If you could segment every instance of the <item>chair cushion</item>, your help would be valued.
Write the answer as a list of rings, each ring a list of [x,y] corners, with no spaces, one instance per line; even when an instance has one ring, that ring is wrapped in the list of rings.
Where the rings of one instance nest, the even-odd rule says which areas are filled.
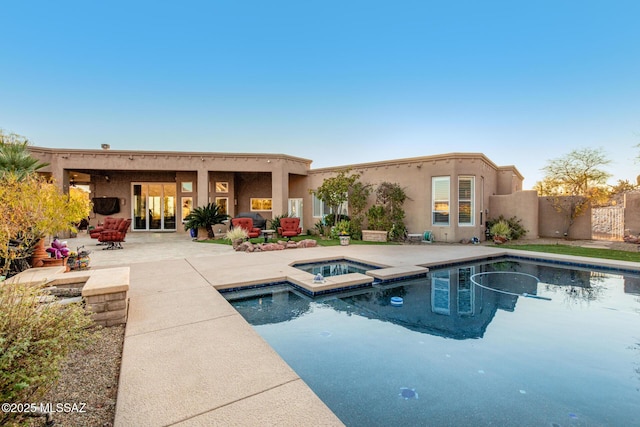
[[[284,237],[293,237],[299,235],[302,231],[299,226],[300,222],[300,219],[296,217],[286,217],[280,219],[280,227],[278,227],[278,234]]]

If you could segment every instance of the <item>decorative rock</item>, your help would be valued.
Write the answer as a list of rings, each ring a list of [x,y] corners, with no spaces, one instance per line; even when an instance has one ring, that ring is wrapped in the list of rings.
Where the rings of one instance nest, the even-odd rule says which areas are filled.
[[[307,239],[300,241],[297,244],[298,249],[299,248],[303,248],[316,247],[317,245],[317,241],[312,239]]]

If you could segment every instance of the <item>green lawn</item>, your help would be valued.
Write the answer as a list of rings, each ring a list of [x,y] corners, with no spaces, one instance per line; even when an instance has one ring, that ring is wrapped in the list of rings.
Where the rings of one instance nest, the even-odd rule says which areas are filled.
[[[524,250],[530,251],[587,257],[617,260],[623,261],[640,262],[640,252],[633,252],[617,250],[593,248],[586,248],[577,246],[558,244],[551,244],[547,245],[539,244],[521,245],[500,245],[504,248]]]
[[[291,239],[293,241],[298,241],[308,239],[316,240],[318,242],[318,246],[340,246],[340,243],[338,239],[325,239],[318,236],[308,235],[303,236],[298,236]],[[353,245],[396,245],[401,244],[396,242],[369,242],[351,239],[350,244]],[[211,240],[204,240],[198,241],[204,243],[209,243],[231,245],[231,241],[224,239],[215,239]],[[253,243],[264,243],[264,239],[260,237],[248,240]],[[282,238],[275,238],[273,239],[269,239],[269,242],[274,243],[280,240],[287,240]]]

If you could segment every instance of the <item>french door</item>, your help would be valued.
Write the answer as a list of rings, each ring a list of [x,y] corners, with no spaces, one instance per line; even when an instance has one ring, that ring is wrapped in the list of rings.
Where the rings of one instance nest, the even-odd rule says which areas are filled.
[[[290,217],[296,217],[300,218],[300,226],[304,231],[303,220],[303,198],[292,198],[288,200],[288,213]]]
[[[132,230],[171,231],[176,231],[176,198],[177,192],[175,183],[132,183],[132,216],[134,219],[132,225]]]

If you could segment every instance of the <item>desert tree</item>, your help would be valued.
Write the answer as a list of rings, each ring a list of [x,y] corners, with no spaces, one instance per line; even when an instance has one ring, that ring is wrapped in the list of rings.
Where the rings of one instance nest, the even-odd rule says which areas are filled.
[[[349,169],[338,172],[336,176],[330,177],[325,179],[320,187],[314,190],[310,190],[310,193],[315,194],[315,196],[329,207],[330,207],[334,216],[334,220],[333,224],[337,224],[339,219],[340,211],[340,206],[349,200],[349,192],[360,179],[360,173],[355,173],[351,174]]]
[[[611,163],[602,149],[584,148],[574,150],[561,157],[549,160],[543,170],[545,175],[542,181],[538,181],[534,187],[540,196],[547,197],[556,211],[565,216],[566,228],[565,233],[566,235],[577,218],[585,213],[589,207],[601,204],[608,196],[606,180],[612,176],[603,168]]]

